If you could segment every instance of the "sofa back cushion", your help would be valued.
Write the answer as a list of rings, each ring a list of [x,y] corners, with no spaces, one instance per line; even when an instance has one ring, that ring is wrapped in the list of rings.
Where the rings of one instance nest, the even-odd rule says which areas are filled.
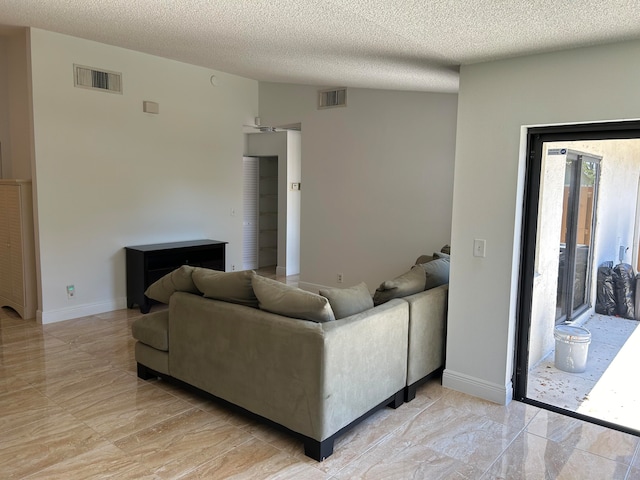
[[[258,300],[260,309],[289,317],[312,321],[321,323],[336,320],[328,299],[324,297],[259,275],[255,275],[252,279],[253,290]]]
[[[379,305],[388,301],[394,298],[399,298],[414,294],[419,292],[425,290],[425,282],[426,280],[425,271],[421,265],[414,265],[409,271],[391,280],[387,280],[380,285],[374,294],[373,301],[375,305]]]
[[[450,260],[448,255],[447,257],[442,257],[421,265],[425,272],[425,291],[435,287],[449,283]]]
[[[328,288],[320,289],[319,294],[327,298],[337,320],[343,318],[368,310],[374,306],[372,297],[365,283],[363,282],[355,286],[348,288]]]
[[[147,297],[162,303],[168,304],[172,294],[177,291],[200,294],[200,292],[194,283],[192,277],[192,273],[196,267],[184,265],[165,275],[148,287],[144,293]]]
[[[193,281],[197,288],[202,292],[205,297],[258,308],[258,301],[254,293],[252,285],[252,279],[256,274],[253,270],[225,272],[203,268],[196,268],[192,275]]]

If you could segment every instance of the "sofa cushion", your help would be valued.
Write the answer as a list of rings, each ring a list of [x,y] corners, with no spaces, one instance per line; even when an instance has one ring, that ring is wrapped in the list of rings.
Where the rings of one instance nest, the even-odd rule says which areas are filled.
[[[399,298],[414,294],[424,290],[426,278],[425,269],[420,265],[414,265],[409,271],[391,280],[387,280],[380,285],[374,294],[373,301],[375,305],[379,305],[388,301],[393,298]]]
[[[373,307],[373,300],[366,284],[363,282],[355,286],[348,288],[330,288],[320,289],[319,294],[328,299],[336,319],[344,318],[355,314],[360,313]]]
[[[195,286],[202,292],[205,297],[258,308],[258,301],[254,293],[252,283],[252,278],[256,275],[253,270],[225,272],[202,268],[196,268],[192,275]]]
[[[312,321],[321,323],[336,320],[328,299],[324,297],[259,275],[255,275],[252,279],[253,289],[258,300],[260,309],[289,317]]]
[[[174,292],[179,291],[200,294],[192,279],[192,273],[195,267],[187,265],[184,265],[165,275],[155,282],[150,285],[144,293],[147,297],[165,304],[169,304],[169,299]]]
[[[450,260],[450,255],[446,253],[440,252],[434,252],[432,260],[433,259],[438,259],[442,258]],[[426,262],[419,262],[422,263],[428,263]]]
[[[161,311],[151,313],[138,318],[134,320],[131,327],[133,337],[143,343],[158,350],[164,351],[168,351],[169,347],[168,338],[168,323],[169,311],[165,309]]]
[[[415,262],[416,266],[418,264],[423,264],[431,261],[436,257],[429,255],[420,255]]]
[[[447,255],[446,259],[443,257],[421,265],[425,272],[425,291],[441,285],[449,283],[450,261]]]

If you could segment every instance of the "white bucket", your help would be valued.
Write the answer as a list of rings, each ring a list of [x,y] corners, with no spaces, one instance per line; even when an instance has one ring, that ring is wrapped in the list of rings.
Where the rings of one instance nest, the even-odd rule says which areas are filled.
[[[561,370],[572,373],[585,372],[588,353],[588,348],[591,341],[591,333],[585,328],[577,326],[567,325],[557,325],[554,330],[555,346],[555,367]]]

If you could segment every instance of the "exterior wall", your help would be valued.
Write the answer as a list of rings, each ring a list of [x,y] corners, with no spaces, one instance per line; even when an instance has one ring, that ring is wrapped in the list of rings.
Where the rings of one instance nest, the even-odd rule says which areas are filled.
[[[534,280],[531,322],[529,361],[529,369],[548,354],[554,347],[553,329],[555,325],[560,243],[560,234],[562,222],[562,208],[564,192],[565,168],[566,155],[545,156],[543,161],[537,232],[536,265],[536,276]]]
[[[638,179],[640,175],[640,140],[607,140],[603,141],[582,141],[549,143],[546,147],[555,149],[566,148],[602,157],[596,209],[593,261],[591,275],[591,308],[576,321],[586,320],[593,311],[597,297],[597,269],[602,262],[611,261],[615,265],[619,263],[620,245],[625,252],[622,262],[633,264],[634,238],[638,192]],[[538,235],[536,259],[536,276],[534,288],[529,360],[530,368],[554,349],[555,343],[553,335],[558,265],[558,248],[561,226],[561,210],[557,207],[562,204],[565,155],[556,155],[544,159],[545,182],[542,187],[540,211],[538,222]]]

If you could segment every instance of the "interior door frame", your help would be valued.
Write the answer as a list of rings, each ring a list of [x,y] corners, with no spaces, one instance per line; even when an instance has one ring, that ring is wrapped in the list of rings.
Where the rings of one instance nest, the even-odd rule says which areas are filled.
[[[553,411],[628,433],[637,434],[637,431],[572,411],[544,403],[527,397],[528,364],[534,277],[538,212],[542,165],[543,145],[548,142],[591,140],[640,139],[640,120],[597,123],[568,124],[530,127],[526,131],[527,140],[525,184],[520,257],[520,268],[516,324],[516,335],[513,379],[513,399]]]

